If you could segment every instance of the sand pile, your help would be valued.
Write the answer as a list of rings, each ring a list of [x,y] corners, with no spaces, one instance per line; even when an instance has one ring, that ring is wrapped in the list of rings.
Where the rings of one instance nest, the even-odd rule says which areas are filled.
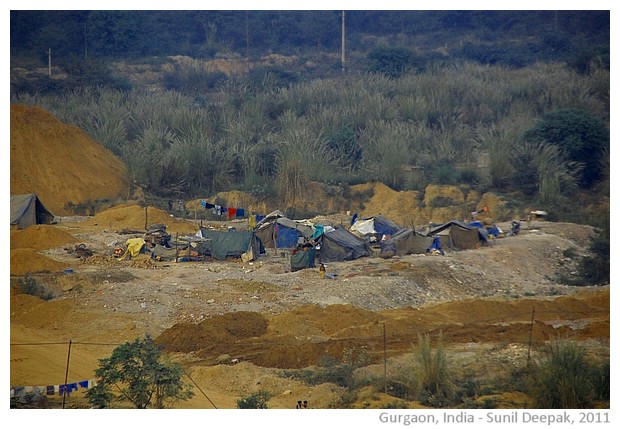
[[[36,193],[46,207],[56,215],[70,215],[69,205],[78,205],[102,199],[113,199],[127,191],[125,166],[123,162],[77,127],[64,124],[52,115],[40,108],[12,104],[10,123],[10,193],[15,194]]]
[[[351,194],[373,194],[368,200],[362,202],[364,208],[357,212],[362,217],[369,217],[381,214],[402,226],[410,226],[419,223],[416,215],[419,211],[419,192],[415,191],[396,191],[381,183],[377,182],[351,186]],[[354,207],[350,210],[357,211]]]
[[[12,249],[10,253],[10,271],[11,275],[21,275],[29,273],[42,272],[57,272],[69,268],[67,264],[62,262],[56,261],[46,256],[39,254],[34,249],[30,249]]]
[[[233,313],[229,313],[204,320],[198,324],[180,323],[166,330],[156,339],[157,343],[163,345],[167,350],[172,351],[186,352],[200,350],[207,350],[221,354],[229,352],[236,341],[243,339],[261,336],[267,331],[267,320],[260,313],[241,311]]]
[[[29,248],[37,250],[41,250],[50,249],[63,246],[67,244],[78,242],[72,235],[52,225],[33,225],[23,230],[11,231],[10,242],[11,249],[25,248]]]
[[[98,227],[105,229],[116,230],[130,229],[145,231],[145,222],[147,227],[154,224],[162,224],[166,225],[166,231],[170,234],[177,233],[195,233],[199,227],[194,223],[172,217],[166,211],[150,206],[145,211],[145,208],[137,205],[120,205],[111,208],[99,213],[95,216],[81,223],[80,225]]]
[[[496,222],[509,220],[521,216],[508,208],[508,203],[493,193],[487,193],[481,196],[477,191],[469,189],[467,185],[456,186],[448,185],[430,185],[426,187],[423,193],[416,191],[396,191],[381,183],[377,182],[351,186],[351,212],[357,211],[361,217],[369,217],[381,214],[387,217],[401,226],[408,227],[425,224],[429,222],[441,223],[456,219],[461,220],[471,218],[471,212],[488,206],[488,212],[485,212],[484,217],[490,217]]]

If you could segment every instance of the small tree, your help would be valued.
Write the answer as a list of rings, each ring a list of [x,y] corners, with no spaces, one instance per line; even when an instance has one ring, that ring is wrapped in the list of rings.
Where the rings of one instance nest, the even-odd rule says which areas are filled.
[[[150,406],[154,408],[164,408],[166,402],[170,403],[191,398],[193,394],[191,386],[181,381],[182,369],[179,365],[168,360],[163,356],[160,347],[156,345],[148,334],[143,340],[137,339],[131,343],[126,343],[116,348],[110,358],[99,359],[100,365],[95,372],[98,384],[88,391],[86,395],[93,406],[100,408],[106,408],[114,401],[129,400],[137,409],[145,409]],[[115,390],[121,393],[115,394]]]

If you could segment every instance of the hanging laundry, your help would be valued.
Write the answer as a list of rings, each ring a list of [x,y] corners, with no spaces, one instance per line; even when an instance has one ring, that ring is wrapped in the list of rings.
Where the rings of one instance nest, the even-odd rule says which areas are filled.
[[[46,387],[46,394],[49,395],[54,395],[56,393],[57,387],[58,386],[56,386],[51,385]]]
[[[228,217],[230,221],[233,217],[235,217],[237,209],[235,208],[228,208]]]
[[[82,388],[87,389],[88,387],[88,380],[86,380],[78,382],[78,385]]]
[[[242,208],[237,208],[236,213],[236,217],[244,217],[245,215],[245,210]]]
[[[206,201],[204,205],[205,209],[211,209],[215,207],[215,205],[207,202]]]
[[[265,215],[256,215],[256,221],[257,223],[264,219],[267,216]]]

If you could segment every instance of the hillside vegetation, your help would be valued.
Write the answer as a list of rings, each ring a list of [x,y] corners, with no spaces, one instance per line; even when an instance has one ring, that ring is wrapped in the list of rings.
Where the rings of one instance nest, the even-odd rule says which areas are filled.
[[[146,92],[91,88],[58,95],[20,96],[14,101],[42,106],[64,121],[78,126],[121,158],[127,167],[128,179],[161,196],[206,195],[229,189],[245,190],[263,198],[278,197],[286,207],[307,189],[308,180],[339,186],[378,180],[397,190],[422,190],[429,184],[467,184],[482,192],[493,190],[517,195],[561,212],[567,199],[608,180],[609,71],[601,69],[583,76],[560,64],[538,64],[518,70],[467,63],[456,66],[431,68],[422,73],[407,74],[395,79],[378,74],[319,80],[282,87],[267,79],[259,85],[231,81],[217,90],[217,102],[171,90],[155,95]],[[528,138],[551,115],[566,115],[588,124],[594,135],[569,135],[553,142],[550,137]],[[565,156],[563,145],[578,138],[590,152],[598,178],[581,187],[580,160]]]
[[[347,12],[347,63],[341,65],[339,51],[340,11],[191,12],[121,11],[46,12],[28,11],[11,13],[12,55],[11,93],[13,102],[43,107],[64,122],[76,125],[125,162],[128,180],[156,199],[206,197],[222,191],[239,190],[301,215],[311,215],[296,203],[310,191],[309,182],[321,184],[323,191],[309,197],[319,199],[322,194],[348,196],[351,184],[382,182],[396,190],[422,191],[430,184],[464,184],[480,194],[492,191],[506,195],[515,205],[544,207],[556,219],[593,223],[592,213],[607,212],[609,188],[609,12],[584,11],[469,11],[405,12],[355,11]],[[55,44],[57,61],[50,77],[36,72],[38,57],[30,53],[47,29],[61,21],[67,30],[63,43]],[[282,27],[299,38],[281,38]],[[578,200],[583,210],[566,203]],[[80,39],[70,29],[82,28]],[[97,28],[106,28],[105,34],[93,33]],[[173,36],[172,28],[185,29]]]

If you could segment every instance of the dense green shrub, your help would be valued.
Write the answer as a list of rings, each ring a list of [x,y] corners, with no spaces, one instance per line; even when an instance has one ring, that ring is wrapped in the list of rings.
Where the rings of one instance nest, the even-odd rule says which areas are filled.
[[[589,255],[581,259],[578,265],[578,274],[585,284],[593,285],[608,284],[610,281],[610,238],[608,234],[600,233],[591,242],[589,246]]]
[[[596,395],[591,364],[586,360],[585,351],[572,342],[564,341],[556,341],[548,345],[545,356],[536,365],[532,372],[530,379],[530,394],[534,400],[535,408],[551,408],[560,409],[591,408]]]
[[[601,178],[600,156],[609,144],[609,133],[604,124],[600,119],[583,110],[577,109],[558,109],[548,113],[532,128],[525,133],[524,140],[549,143],[557,146],[566,156],[567,160],[582,163],[584,167],[580,177],[580,183],[583,187],[588,188]]]
[[[403,47],[378,47],[369,52],[367,56],[368,62],[367,71],[373,73],[380,73],[392,78],[397,78],[410,71],[415,71],[420,65],[412,51]]]

